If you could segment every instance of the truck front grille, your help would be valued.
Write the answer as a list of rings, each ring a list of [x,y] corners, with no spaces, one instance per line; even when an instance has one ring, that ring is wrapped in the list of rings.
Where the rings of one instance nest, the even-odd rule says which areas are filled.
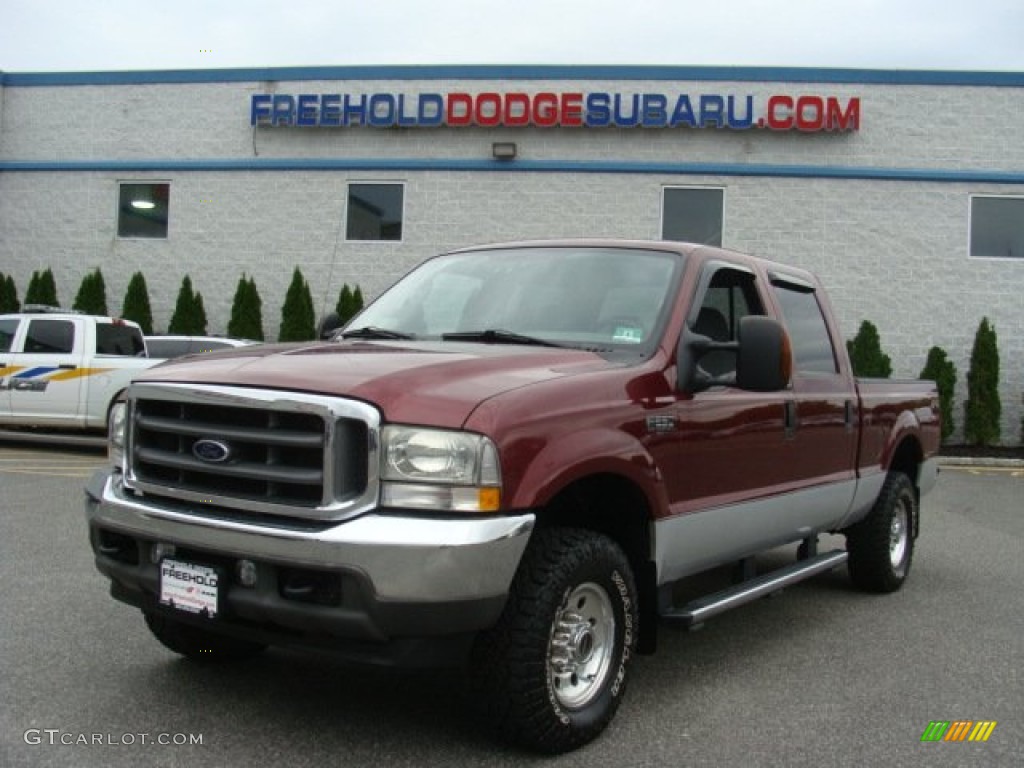
[[[322,519],[341,519],[371,504],[376,498],[376,440],[379,423],[375,409],[357,402],[285,392],[214,386],[139,384],[130,391],[130,426],[126,485],[145,493],[203,504],[269,514]]]

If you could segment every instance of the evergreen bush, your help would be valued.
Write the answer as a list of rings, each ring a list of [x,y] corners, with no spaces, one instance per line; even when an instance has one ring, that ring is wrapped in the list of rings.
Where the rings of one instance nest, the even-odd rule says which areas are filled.
[[[168,333],[186,335],[205,335],[207,323],[205,311],[201,295],[194,289],[190,278],[187,274],[183,279],[177,298],[175,308],[168,329]]]
[[[57,295],[55,280],[51,269],[47,268],[43,273],[34,270],[25,296],[24,305],[32,304],[59,307],[60,305]]]
[[[936,345],[929,350],[925,365],[918,378],[935,381],[938,389],[942,424],[942,439],[947,440],[952,434],[955,428],[953,410],[953,401],[957,375],[956,366],[949,360],[946,351]]]
[[[253,278],[246,278],[244,272],[238,283],[232,306],[227,332],[231,337],[260,341],[264,340],[262,324],[262,302]]]
[[[847,342],[847,346],[854,374],[863,377],[888,378],[892,375],[891,359],[882,351],[878,329],[871,321],[864,320],[861,325],[855,337]]]
[[[965,405],[965,438],[969,444],[983,446],[996,445],[1000,437],[1001,403],[998,390],[999,376],[999,357],[996,330],[987,317],[982,319],[975,336],[967,379],[967,399]]]
[[[312,340],[316,338],[316,321],[311,292],[308,284],[303,277],[300,269],[296,266],[282,309],[282,317],[279,332],[279,340],[283,342]]]
[[[106,299],[105,282],[100,269],[96,268],[93,272],[86,274],[83,278],[73,304],[73,309],[87,314],[105,316],[109,315]]]
[[[17,290],[12,276],[0,274],[0,313],[12,313],[20,311],[20,303],[17,296]]]
[[[129,282],[123,302],[122,318],[138,323],[145,335],[153,335],[153,320],[147,284],[141,271],[134,274]]]
[[[339,327],[348,323],[364,306],[362,293],[360,288],[357,284],[352,290],[347,283],[342,286],[336,306],[335,311],[338,318]]]

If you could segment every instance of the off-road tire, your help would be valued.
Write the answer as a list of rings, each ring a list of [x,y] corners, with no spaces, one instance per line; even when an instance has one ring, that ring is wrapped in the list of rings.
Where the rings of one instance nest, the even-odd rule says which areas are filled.
[[[248,659],[264,651],[267,645],[230,637],[178,621],[159,613],[145,613],[145,621],[152,634],[168,649],[195,661],[206,663],[221,663]]]
[[[846,530],[849,574],[854,585],[867,592],[888,593],[900,589],[909,574],[913,555],[914,535],[918,512],[917,494],[909,478],[901,472],[892,472],[887,476],[875,505],[866,518]]]
[[[581,529],[553,528],[535,531],[512,584],[508,602],[498,625],[478,638],[471,658],[471,689],[475,708],[494,737],[519,747],[551,754],[563,753],[588,743],[600,734],[613,717],[624,694],[628,668],[638,637],[638,597],[630,564],[620,547],[607,536]]]

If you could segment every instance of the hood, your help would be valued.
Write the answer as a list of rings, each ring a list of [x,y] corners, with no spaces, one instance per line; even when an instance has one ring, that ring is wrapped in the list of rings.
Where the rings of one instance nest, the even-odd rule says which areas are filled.
[[[339,396],[361,400],[379,407],[386,421],[453,427],[460,427],[479,404],[502,393],[535,383],[618,366],[591,352],[571,349],[443,342],[350,341],[304,345],[257,345],[173,360],[136,377],[135,381],[225,385],[288,390]]]

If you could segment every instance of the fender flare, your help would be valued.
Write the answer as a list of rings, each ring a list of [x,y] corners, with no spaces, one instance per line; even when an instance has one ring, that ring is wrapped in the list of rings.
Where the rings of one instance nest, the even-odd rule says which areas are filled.
[[[646,499],[652,519],[666,515],[669,507],[667,491],[659,470],[654,460],[639,441],[627,434],[616,430],[595,428],[561,435],[544,445],[532,457],[507,500],[509,506],[514,509],[538,509],[544,507],[562,490],[578,480],[597,475],[611,475],[621,477],[636,486]]]

